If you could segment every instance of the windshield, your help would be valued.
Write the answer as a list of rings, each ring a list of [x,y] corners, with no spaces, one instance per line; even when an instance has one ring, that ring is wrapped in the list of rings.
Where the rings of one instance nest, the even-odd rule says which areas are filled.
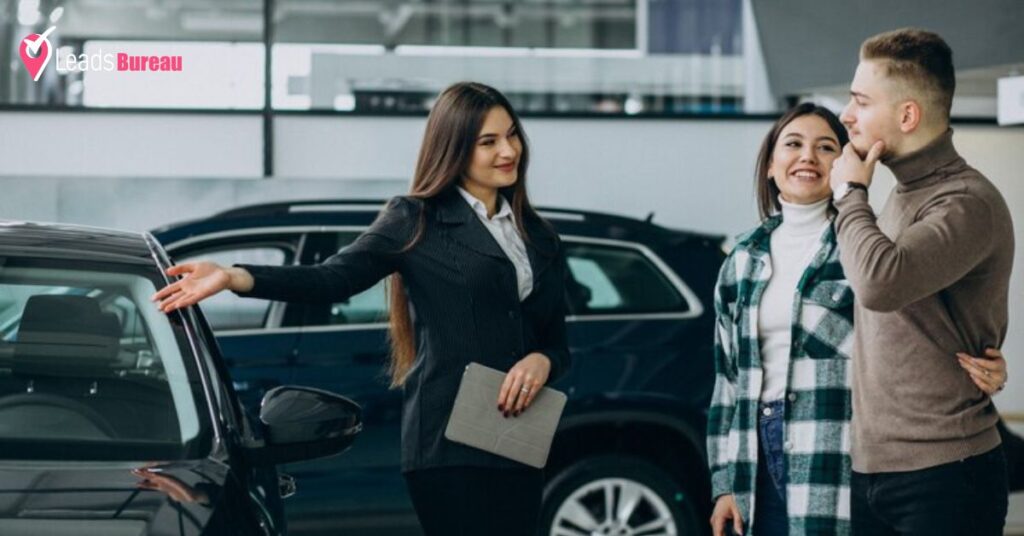
[[[117,263],[96,263],[0,256],[0,459],[122,460],[195,458],[208,442],[210,425],[195,365],[182,327],[158,310],[148,299],[162,282],[156,267]]]

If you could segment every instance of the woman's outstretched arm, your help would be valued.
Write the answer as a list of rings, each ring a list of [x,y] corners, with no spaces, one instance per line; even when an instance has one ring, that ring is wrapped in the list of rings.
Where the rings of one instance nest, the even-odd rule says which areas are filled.
[[[224,290],[231,290],[241,296],[292,302],[333,302],[342,301],[370,287],[383,278],[398,270],[403,251],[412,239],[419,222],[422,205],[419,201],[400,197],[393,198],[374,223],[348,247],[317,265],[309,266],[277,266],[243,265],[225,267],[209,262],[192,262],[171,267],[166,273],[182,278],[158,291],[153,297],[162,311],[167,312],[194,304]]]

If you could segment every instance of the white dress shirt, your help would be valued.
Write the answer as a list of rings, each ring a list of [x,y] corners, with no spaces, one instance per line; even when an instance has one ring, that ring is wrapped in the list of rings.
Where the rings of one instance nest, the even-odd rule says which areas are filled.
[[[525,244],[517,229],[515,219],[510,205],[500,193],[497,197],[498,207],[496,213],[492,218],[488,218],[485,204],[461,187],[458,187],[459,192],[471,207],[515,268],[520,302],[531,293],[533,286],[533,276]]]

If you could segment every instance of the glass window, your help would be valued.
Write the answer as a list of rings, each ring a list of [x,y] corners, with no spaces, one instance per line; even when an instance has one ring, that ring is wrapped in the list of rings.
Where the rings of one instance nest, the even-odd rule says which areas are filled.
[[[110,41],[92,40],[83,43],[83,53],[87,58],[110,57],[114,63],[116,70],[88,70],[83,73],[67,72],[70,83],[66,104],[91,107],[174,108],[207,109],[241,109],[258,110],[264,107],[264,45],[255,43],[175,42]],[[180,71],[120,71],[121,67],[135,68],[138,63],[133,57],[180,59]],[[122,62],[120,53],[130,57]]]
[[[197,443],[208,422],[200,408],[203,400],[193,357],[183,358],[188,348],[183,332],[149,301],[159,279],[157,271],[100,263],[88,263],[0,257],[0,394],[0,452],[18,452],[18,457],[53,456],[55,452],[65,459],[156,459],[183,456],[183,448]]]
[[[272,104],[275,109],[303,110],[310,109],[368,113],[427,112],[439,90],[456,81],[471,79],[501,88],[519,112],[535,113],[667,114],[678,113],[736,113],[741,111],[743,90],[741,4],[740,0],[562,0],[426,2],[396,0],[368,3],[357,0],[343,0],[327,4],[314,0],[282,0],[275,3],[275,35],[272,53]]]
[[[446,1],[388,0],[369,2],[363,0],[277,0],[275,4],[275,42],[377,44],[389,47],[416,45],[467,47],[471,46],[617,49],[636,48],[637,22],[637,0],[518,0],[468,0]]]
[[[0,4],[0,64],[9,67],[8,76],[0,76],[0,104],[87,107],[189,108],[224,109],[263,109],[264,91],[263,0],[237,0],[227,3],[214,0],[117,2],[85,0],[18,0]],[[29,60],[24,60],[21,51],[27,37],[45,36],[34,54],[29,50]]]
[[[388,321],[388,304],[385,279],[379,282],[366,291],[353,296],[346,301],[331,304],[329,311],[325,319],[321,321],[315,317],[307,318],[307,325],[344,325],[381,323]],[[341,232],[322,235],[320,239],[326,249],[322,257],[328,256],[347,247],[359,236],[359,232]]]
[[[212,328],[217,332],[242,329],[261,329],[267,326],[268,316],[274,302],[259,299],[243,298],[231,292],[223,292],[202,301],[202,310]],[[199,260],[214,262],[223,266],[231,266],[235,264],[246,264],[279,266],[291,264],[294,258],[293,243],[287,242],[276,244],[242,244],[209,248],[192,249],[180,259],[176,258],[177,263]]]
[[[280,110],[327,110],[364,113],[427,112],[439,90],[458,80],[476,80],[502,89],[517,109],[525,113],[620,114],[741,113],[744,79],[741,0],[380,0],[276,0],[270,4],[273,28],[263,29],[268,0],[111,1],[83,0],[13,0],[0,3],[0,51],[0,64],[9,68],[9,76],[0,77],[0,104],[55,106],[261,110],[265,103],[265,36],[271,37],[271,106]],[[38,78],[22,61],[20,49],[26,38],[46,34],[52,56]],[[162,70],[165,58],[171,67],[179,60],[179,69]]]
[[[567,261],[574,280],[568,291],[571,313],[575,315],[592,315],[685,312],[690,308],[685,299],[670,281],[648,257],[638,250],[624,247],[566,242]]]
[[[388,304],[384,281],[382,280],[369,289],[352,297],[346,302],[332,304],[329,320],[330,325],[349,324],[359,324],[388,322]]]

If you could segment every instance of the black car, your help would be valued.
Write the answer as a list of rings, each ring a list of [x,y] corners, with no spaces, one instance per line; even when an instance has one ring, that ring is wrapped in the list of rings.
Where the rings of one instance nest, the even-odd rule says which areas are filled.
[[[597,534],[606,529],[612,534],[697,534],[706,532],[710,487],[704,452],[706,413],[713,385],[713,286],[723,258],[722,237],[667,229],[650,222],[584,211],[540,209],[561,235],[574,281],[567,292],[569,345],[574,357],[572,370],[554,386],[568,394],[569,400],[549,459],[543,518],[544,535]],[[295,304],[243,299],[226,292],[202,302],[244,403],[254,406],[266,390],[292,381],[348,395],[362,406],[365,428],[359,442],[343,457],[286,466],[303,484],[286,508],[290,527],[296,533],[391,535],[420,533],[399,470],[399,423],[402,393],[387,389],[387,303],[383,282],[343,303]],[[372,222],[385,202],[339,200],[278,203],[243,207],[200,220],[172,225],[153,231],[177,262],[201,258],[225,264],[315,264],[348,245]]]
[[[236,535],[276,535],[285,533],[282,497],[294,491],[295,480],[276,471],[275,464],[334,454],[348,447],[361,429],[360,409],[353,401],[316,389],[283,386],[265,393],[258,421],[247,417],[235,393],[209,327],[196,307],[165,316],[148,298],[168,282],[164,272],[170,262],[153,236],[89,228],[21,223],[0,223],[0,534],[5,536]]]

